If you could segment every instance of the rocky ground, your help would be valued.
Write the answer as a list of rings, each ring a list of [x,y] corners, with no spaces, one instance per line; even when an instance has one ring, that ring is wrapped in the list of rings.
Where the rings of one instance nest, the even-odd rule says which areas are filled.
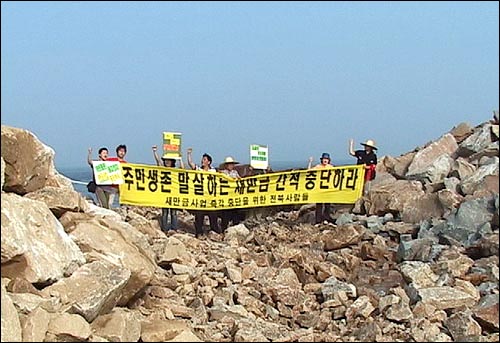
[[[475,127],[462,123],[441,137],[397,158],[383,156],[377,168],[377,178],[369,186],[365,195],[353,206],[336,206],[330,222],[313,225],[314,204],[295,208],[270,208],[251,211],[243,223],[229,228],[224,234],[208,232],[197,240],[192,233],[193,216],[184,210],[180,215],[180,230],[163,234],[158,225],[159,209],[125,206],[113,211],[97,207],[82,198],[53,167],[53,151],[25,130],[2,126],[2,243],[1,256],[2,286],[1,341],[396,341],[499,341],[499,279],[498,112],[493,119]]]

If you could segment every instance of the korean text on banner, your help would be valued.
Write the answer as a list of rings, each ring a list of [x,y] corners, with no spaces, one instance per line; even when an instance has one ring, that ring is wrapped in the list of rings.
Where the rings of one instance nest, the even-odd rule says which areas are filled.
[[[326,203],[353,204],[362,194],[365,170],[364,165],[344,166],[321,170],[298,170],[294,171],[264,174],[238,179],[233,179],[221,173],[179,169],[157,166],[133,164],[121,164],[123,175],[124,183],[120,185],[120,203],[132,205],[161,207],[196,210],[215,210],[309,203]]]
[[[257,169],[267,169],[269,165],[268,154],[268,146],[264,145],[251,144],[250,149],[250,164],[252,168]]]
[[[163,150],[164,152],[162,157],[165,158],[176,159],[180,159],[182,156],[181,151],[181,140],[182,134],[174,132],[163,132]]]
[[[122,184],[123,182],[121,167],[119,161],[92,161],[95,180],[97,185],[113,185]]]

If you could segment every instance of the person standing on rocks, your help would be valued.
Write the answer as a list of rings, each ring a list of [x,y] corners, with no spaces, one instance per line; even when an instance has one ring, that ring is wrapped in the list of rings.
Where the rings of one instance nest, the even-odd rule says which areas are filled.
[[[321,223],[324,221],[330,221],[331,203],[316,203],[315,220],[316,224]],[[330,153],[323,153],[320,159],[320,163],[312,167],[313,157],[309,157],[308,169],[330,169],[334,167],[331,163]]]
[[[205,216],[209,216],[210,227],[214,232],[220,233],[217,215],[215,211],[194,210],[193,212],[195,216],[195,236],[199,238],[199,235],[203,233],[203,224]],[[216,169],[212,167],[212,157],[205,153],[202,157],[201,162],[201,166],[196,165],[193,161],[192,156],[192,148],[187,148],[187,158],[189,166],[194,170],[204,171],[211,172],[216,172]]]
[[[108,158],[107,161],[118,161],[121,163],[126,163],[128,162],[124,159],[127,152],[127,148],[126,145],[118,145],[115,150],[117,156]],[[119,186],[117,185],[111,185],[107,186],[103,186],[106,187],[110,192],[114,192],[110,195],[110,208],[113,203],[115,195],[119,197]]]
[[[375,152],[377,149],[375,141],[369,139],[364,143],[359,143],[364,146],[364,150],[358,150],[354,151],[353,144],[354,146],[354,140],[350,138],[349,145],[349,154],[357,158],[357,165],[364,164],[365,166],[365,182],[371,181],[375,178],[376,174],[377,156]]]
[[[178,223],[177,213],[177,209],[169,208],[162,208],[162,214],[160,218],[160,226],[163,232],[166,232],[170,230],[176,230]],[[161,160],[157,153],[157,147],[155,144],[152,148],[154,157],[158,166],[162,166],[170,168],[176,168],[176,160],[174,159],[168,158],[164,155]],[[184,165],[182,159],[180,161],[180,168],[184,170]]]
[[[224,232],[227,228],[231,221],[233,225],[237,225],[241,220],[242,212],[238,209],[228,209],[226,210],[222,210],[220,214],[221,218],[221,231]],[[232,158],[231,156],[226,157],[222,166],[222,170],[219,171],[225,174],[230,177],[234,179],[239,179],[241,178],[238,172],[235,168],[235,165],[239,163]]]
[[[90,186],[88,184],[88,190],[92,193],[92,186],[96,196],[99,206],[109,209],[111,205],[114,196],[113,193],[108,190],[106,186],[97,185],[95,182],[95,176],[93,170],[92,150],[91,146],[88,150],[87,162],[92,170],[92,175],[93,179],[91,182],[94,184]],[[106,161],[108,157],[108,150],[106,147],[102,147],[98,150],[99,156],[98,155],[99,161]]]

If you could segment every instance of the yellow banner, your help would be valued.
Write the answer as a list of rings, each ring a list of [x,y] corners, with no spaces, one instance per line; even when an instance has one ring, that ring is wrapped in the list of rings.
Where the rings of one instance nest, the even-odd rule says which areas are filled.
[[[222,173],[197,171],[138,164],[121,163],[123,182],[120,186],[120,204],[198,210],[217,210],[235,208],[242,208],[310,203],[324,203],[353,204],[362,194],[364,179],[364,165],[344,166],[321,170],[298,170],[286,172],[270,173],[238,179],[233,179]]]

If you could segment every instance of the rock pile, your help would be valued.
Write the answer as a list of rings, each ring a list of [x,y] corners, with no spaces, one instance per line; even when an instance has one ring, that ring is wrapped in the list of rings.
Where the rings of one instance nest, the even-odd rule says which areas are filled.
[[[280,212],[254,212],[241,224],[231,227],[223,235],[211,232],[197,240],[192,234],[193,216],[186,212],[180,213],[181,230],[163,234],[158,225],[159,208],[123,206],[115,211],[99,208],[85,201],[55,169],[53,163],[54,152],[25,130],[2,126],[2,178],[1,303],[1,341],[301,341],[499,341],[498,133],[498,113],[493,120],[473,128],[467,124],[460,124],[438,139],[397,158],[386,156],[380,162],[375,180],[367,186],[365,195],[352,208],[338,207],[333,223],[310,225],[311,206]]]

